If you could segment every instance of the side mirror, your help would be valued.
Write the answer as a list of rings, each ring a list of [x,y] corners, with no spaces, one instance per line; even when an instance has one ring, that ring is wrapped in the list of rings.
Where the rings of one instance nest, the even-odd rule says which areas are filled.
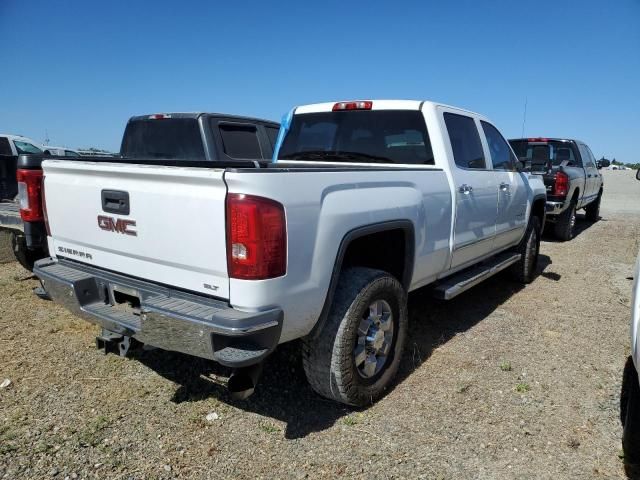
[[[610,161],[608,160],[604,159],[603,160],[599,160],[596,164],[598,169],[605,168],[610,166]]]
[[[636,179],[639,180],[640,180],[640,168],[636,170]]]

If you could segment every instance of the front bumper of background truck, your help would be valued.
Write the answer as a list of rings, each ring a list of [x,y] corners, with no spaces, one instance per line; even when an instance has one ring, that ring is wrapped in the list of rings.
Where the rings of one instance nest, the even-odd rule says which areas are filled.
[[[283,322],[283,312],[279,308],[256,312],[247,312],[236,310],[223,301],[189,293],[64,259],[45,258],[35,263],[34,273],[40,280],[52,300],[63,305],[78,316],[115,334],[133,338],[143,343],[160,348],[214,360],[223,365],[234,368],[240,368],[260,363],[278,345]],[[122,299],[134,301],[135,305]]]

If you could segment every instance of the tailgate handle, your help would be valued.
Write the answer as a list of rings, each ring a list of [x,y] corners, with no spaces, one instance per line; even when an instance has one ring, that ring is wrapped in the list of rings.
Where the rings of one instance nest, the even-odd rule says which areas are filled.
[[[107,190],[102,190],[101,194],[102,202],[102,208],[104,212],[125,215],[129,215],[130,211],[129,193],[125,191]]]

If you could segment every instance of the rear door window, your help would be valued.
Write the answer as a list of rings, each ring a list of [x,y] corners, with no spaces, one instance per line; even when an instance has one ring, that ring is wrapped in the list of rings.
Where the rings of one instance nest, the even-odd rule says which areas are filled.
[[[254,159],[259,160],[263,158],[258,137],[257,126],[248,124],[220,123],[218,126],[223,145],[224,153],[228,156],[235,159]]]
[[[485,169],[486,165],[481,140],[474,119],[468,116],[445,112],[444,117],[445,122],[449,136],[455,162],[458,167],[468,169]]]
[[[515,169],[516,159],[510,147],[506,141],[495,127],[487,122],[481,120],[481,123],[488,145],[492,163],[494,170],[508,170],[510,171]]]

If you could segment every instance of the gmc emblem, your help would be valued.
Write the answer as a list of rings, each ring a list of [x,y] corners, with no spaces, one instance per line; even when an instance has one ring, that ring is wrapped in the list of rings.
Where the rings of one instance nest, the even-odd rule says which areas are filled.
[[[133,236],[137,236],[137,232],[130,227],[136,227],[136,221],[134,220],[120,219],[122,218],[115,219],[111,217],[107,216],[99,215],[97,218],[99,228],[105,231],[113,232]]]

